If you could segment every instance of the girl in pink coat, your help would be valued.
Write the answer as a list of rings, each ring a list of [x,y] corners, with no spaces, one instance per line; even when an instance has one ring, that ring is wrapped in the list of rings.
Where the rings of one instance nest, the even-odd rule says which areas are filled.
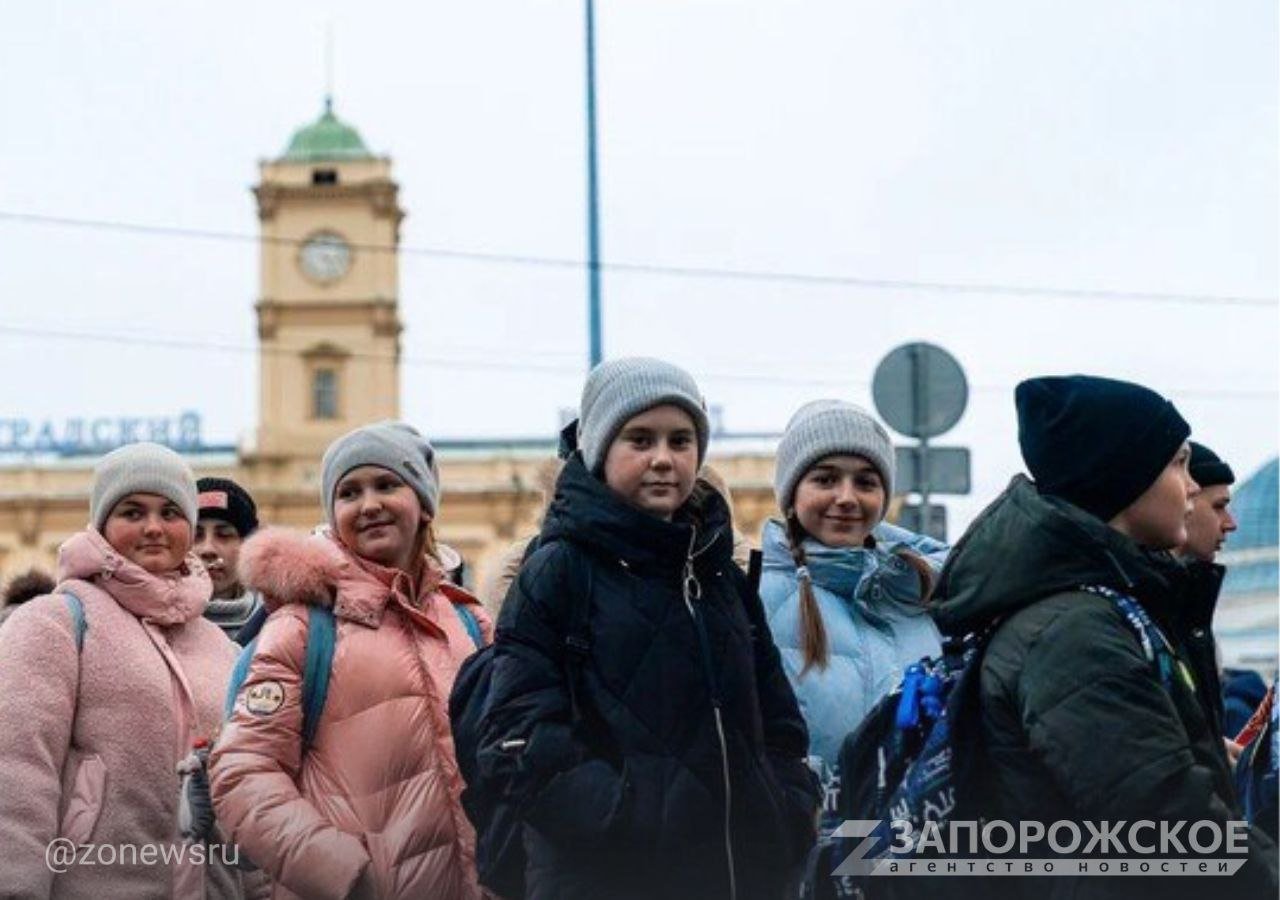
[[[252,662],[211,761],[213,799],[220,824],[272,880],[276,898],[421,898],[467,900],[480,897],[474,866],[474,834],[459,803],[462,787],[447,712],[448,696],[460,665],[478,647],[467,626],[479,627],[481,642],[492,640],[492,625],[474,597],[447,583],[435,552],[431,524],[438,508],[439,484],[433,449],[417,432],[403,423],[386,422],[352,431],[329,446],[322,463],[322,498],[331,530],[309,537],[268,530],[248,540],[241,553],[243,583],[261,592],[271,614],[259,636]],[[310,742],[304,747],[303,682],[311,603],[333,607],[336,641],[324,705]]]
[[[180,833],[178,765],[198,738],[210,739],[219,723],[222,700],[238,648],[201,614],[211,594],[211,581],[190,549],[197,515],[196,485],[191,470],[177,453],[155,444],[140,443],[108,453],[95,467],[88,528],[61,545],[56,591],[19,607],[0,631],[0,896],[30,898],[236,898],[243,893],[234,847],[185,839]]]

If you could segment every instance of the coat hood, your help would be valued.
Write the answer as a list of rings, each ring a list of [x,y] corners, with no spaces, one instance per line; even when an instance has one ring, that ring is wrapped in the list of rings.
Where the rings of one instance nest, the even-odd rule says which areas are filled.
[[[181,624],[196,618],[202,614],[212,593],[212,583],[203,565],[194,555],[188,554],[179,569],[162,575],[153,574],[116,551],[98,531],[89,528],[72,536],[59,547],[58,569],[59,583],[75,579],[91,582],[110,594],[120,605],[139,618],[165,626]]]
[[[406,573],[362,560],[327,532],[308,534],[283,528],[267,528],[256,533],[243,545],[239,566],[241,581],[248,589],[260,591],[270,612],[290,603],[333,606],[335,615],[377,627],[388,599],[398,594],[411,606],[417,606],[410,578]],[[417,598],[425,597],[441,588],[444,573],[439,563],[428,555],[425,574],[417,591]]]
[[[953,549],[944,567],[930,608],[942,632],[957,635],[985,627],[991,622],[1045,597],[1091,585],[1106,586],[1139,599],[1154,617],[1167,619],[1175,612],[1170,607],[1185,572],[1170,554],[1148,551],[1092,515],[1058,498],[1042,496],[1030,480],[1021,475],[977,518]]]
[[[568,538],[607,557],[624,560],[630,565],[646,568],[682,566],[692,550],[698,558],[720,562],[731,559],[732,545],[729,508],[723,498],[710,486],[698,483],[692,496],[677,513],[673,521],[668,522],[629,504],[604,483],[588,472],[580,454],[574,453],[567,462],[557,482],[554,499],[545,517],[539,541],[548,542],[561,538]]]

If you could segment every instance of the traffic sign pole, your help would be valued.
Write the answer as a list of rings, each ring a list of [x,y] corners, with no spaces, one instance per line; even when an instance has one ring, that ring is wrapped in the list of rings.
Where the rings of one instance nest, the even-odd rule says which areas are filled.
[[[954,357],[942,348],[929,343],[915,342],[894,348],[878,365],[873,379],[872,392],[876,407],[883,419],[895,430],[918,440],[918,445],[911,448],[915,481],[904,494],[914,489],[920,496],[920,526],[924,533],[936,532],[931,515],[930,498],[933,491],[933,457],[929,440],[944,433],[954,426],[964,412],[968,398],[968,385],[962,369]],[[954,447],[940,471],[943,492],[958,479],[949,467],[954,467]],[[967,452],[962,459],[967,470]],[[932,534],[944,540],[946,535]],[[964,480],[967,486],[967,471]]]

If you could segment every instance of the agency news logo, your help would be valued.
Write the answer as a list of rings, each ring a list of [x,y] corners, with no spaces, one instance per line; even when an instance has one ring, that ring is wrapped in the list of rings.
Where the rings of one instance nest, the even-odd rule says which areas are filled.
[[[928,876],[1006,876],[1027,875],[1072,877],[1089,876],[1231,876],[1243,866],[1248,852],[1248,822],[1158,822],[1151,820],[1101,822],[1064,820],[1047,824],[1036,821],[975,821],[925,822],[918,832],[909,820],[845,820],[832,834],[849,842],[861,838],[831,874],[835,876],[875,877]]]

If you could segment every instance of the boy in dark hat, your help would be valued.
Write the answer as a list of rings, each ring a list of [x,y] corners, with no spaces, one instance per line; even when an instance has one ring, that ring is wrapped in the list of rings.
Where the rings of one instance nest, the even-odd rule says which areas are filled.
[[[1210,627],[1226,568],[1215,561],[1229,534],[1237,530],[1237,522],[1228,508],[1235,476],[1230,466],[1208,447],[1192,441],[1189,471],[1201,489],[1193,502],[1192,512],[1188,519],[1187,538],[1177,551],[1187,569],[1192,588],[1188,593],[1188,615],[1196,619],[1188,649],[1203,655],[1202,667],[1212,672],[1217,659]],[[1221,719],[1223,732],[1228,739],[1238,733],[1258,706],[1266,692],[1266,684],[1255,671],[1243,669],[1227,669],[1205,681]],[[1234,761],[1240,750],[1240,746],[1229,740],[1226,748]]]
[[[1168,400],[1137,384],[1079,375],[1030,379],[1016,388],[1020,446],[1034,481],[1021,475],[982,513],[951,553],[935,595],[935,618],[944,634],[957,635],[994,629],[981,663],[978,695],[989,782],[987,818],[1026,823],[1150,821],[1162,824],[1213,822],[1223,831],[1241,817],[1217,716],[1207,697],[1217,685],[1210,666],[1188,648],[1199,624],[1189,613],[1187,571],[1169,552],[1187,541],[1187,519],[1199,488],[1189,472],[1188,424]],[[1146,882],[1082,877],[1020,880],[1007,886],[1029,897],[1144,896],[1157,887],[1163,897],[1203,895],[1192,878]],[[1248,831],[1248,857],[1222,889],[1238,896],[1274,896],[1277,889],[1276,846],[1255,828]],[[1136,630],[1144,618],[1164,637],[1157,642]],[[1040,845],[1029,855],[1051,857],[1053,850]]]
[[[1231,494],[1230,485],[1235,481],[1232,469],[1210,449],[1196,442],[1190,442],[1189,472],[1200,488],[1193,500],[1187,523],[1187,536],[1174,553],[1182,560],[1187,572],[1182,611],[1187,652],[1193,657],[1197,671],[1203,673],[1200,686],[1203,701],[1212,709],[1228,739],[1239,729],[1225,729],[1224,696],[1217,667],[1217,655],[1211,625],[1226,568],[1216,563],[1215,558],[1228,534],[1238,527],[1228,508]],[[1240,749],[1229,741],[1226,746],[1233,759]]]
[[[241,545],[258,527],[256,505],[247,491],[231,479],[207,477],[198,480],[198,520],[193,551],[203,562],[213,583],[213,595],[203,615],[220,626],[232,640],[262,603],[261,595],[240,586],[238,564]]]
[[[1235,480],[1233,470],[1210,449],[1194,441],[1190,442],[1191,454],[1189,466],[1190,473],[1201,489],[1193,503],[1193,509],[1187,524],[1188,536],[1177,552],[1181,557],[1206,563],[1213,563],[1229,534],[1237,529],[1237,523],[1228,508],[1231,498],[1231,486]]]

